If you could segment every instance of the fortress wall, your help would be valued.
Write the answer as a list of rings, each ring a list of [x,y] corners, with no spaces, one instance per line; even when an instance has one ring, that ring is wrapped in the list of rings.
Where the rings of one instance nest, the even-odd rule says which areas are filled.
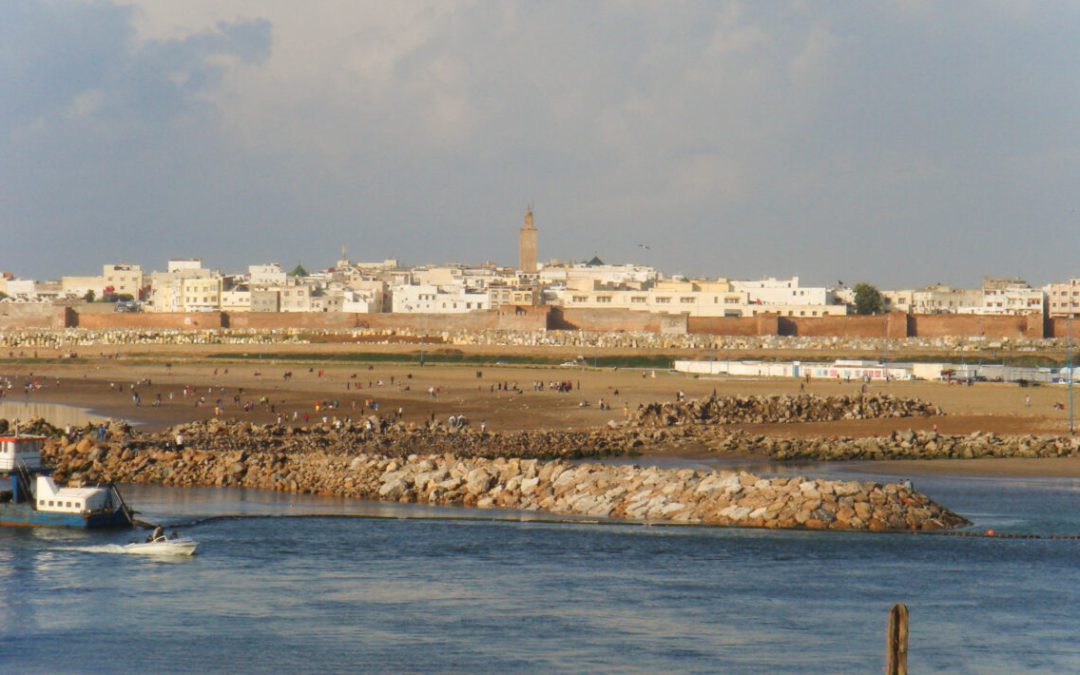
[[[200,330],[221,329],[225,323],[225,315],[220,312],[172,313],[150,313],[146,312],[132,313],[112,312],[114,313],[78,313],[75,324],[79,328],[95,330],[114,329],[161,329]]]
[[[67,327],[74,319],[73,312],[67,307],[62,307],[50,304],[6,302],[0,304],[0,329],[38,328],[45,329],[61,329]]]

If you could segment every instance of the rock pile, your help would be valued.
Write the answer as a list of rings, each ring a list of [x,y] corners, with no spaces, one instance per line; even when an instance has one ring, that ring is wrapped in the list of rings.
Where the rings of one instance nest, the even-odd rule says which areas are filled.
[[[941,408],[916,398],[904,398],[882,394],[855,396],[822,396],[803,394],[796,396],[744,396],[712,397],[675,402],[653,403],[639,407],[631,421],[634,427],[666,427],[697,424],[704,425],[747,423],[794,423],[861,419],[945,415]]]
[[[960,459],[1016,457],[1025,458],[1069,457],[1080,456],[1080,437],[1023,435],[1007,436],[977,432],[967,435],[946,435],[931,431],[902,430],[885,436],[857,438],[844,437],[832,438],[781,438],[733,434],[710,442],[710,449],[719,452],[747,451],[765,454],[776,460],[810,460],[823,461],[913,459]]]
[[[173,427],[159,434],[149,433],[130,436],[137,447],[172,447],[178,434],[186,445],[216,452],[228,452],[243,449],[299,454],[322,451],[334,453],[361,453],[394,456],[403,456],[419,452],[453,454],[465,457],[565,458],[570,459],[626,454],[633,446],[634,438],[618,429],[604,428],[591,431],[558,431],[540,430],[509,432],[482,431],[475,427],[452,427],[446,424],[420,425],[391,421],[373,416],[360,422],[343,422],[339,425],[317,424],[296,427],[276,424],[261,425],[232,421],[194,422]]]
[[[896,484],[779,478],[767,479],[744,473],[665,469],[501,458],[463,458],[448,454],[410,455],[402,459],[370,454],[343,455],[314,451],[303,454],[242,450],[225,454],[197,449],[145,450],[96,444],[87,438],[73,444],[54,439],[45,450],[59,478],[188,486],[199,485],[235,486],[401,502],[542,511],[555,514],[691,524],[754,527],[854,530],[939,530],[967,525],[968,521],[909,488]]]

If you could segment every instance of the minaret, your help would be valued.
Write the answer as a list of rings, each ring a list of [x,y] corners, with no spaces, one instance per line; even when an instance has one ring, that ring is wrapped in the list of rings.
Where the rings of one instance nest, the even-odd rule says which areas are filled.
[[[533,223],[533,214],[530,206],[525,212],[524,223],[520,230],[519,239],[519,269],[523,272],[535,273],[537,270],[537,244],[538,232]]]

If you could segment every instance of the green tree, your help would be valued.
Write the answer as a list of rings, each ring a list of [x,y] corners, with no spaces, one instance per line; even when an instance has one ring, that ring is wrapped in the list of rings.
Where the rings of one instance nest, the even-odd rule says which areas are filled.
[[[91,289],[92,290],[88,290],[84,296],[84,300],[89,303],[91,303],[95,301],[96,296],[95,292]]]
[[[854,310],[856,315],[864,315],[879,314],[884,311],[884,302],[880,291],[874,286],[865,282],[857,284],[854,288]]]

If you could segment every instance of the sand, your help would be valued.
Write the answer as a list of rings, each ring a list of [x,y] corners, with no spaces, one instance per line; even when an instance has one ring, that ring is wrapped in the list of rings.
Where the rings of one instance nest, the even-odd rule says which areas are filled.
[[[98,414],[132,420],[149,430],[213,417],[215,401],[221,400],[224,417],[263,423],[274,421],[279,414],[288,419],[359,416],[365,400],[378,401],[381,414],[403,409],[406,422],[465,413],[475,424],[485,420],[491,430],[550,429],[585,429],[598,427],[647,402],[673,399],[680,390],[687,395],[798,394],[803,383],[789,379],[698,378],[659,370],[566,367],[476,366],[310,363],[205,359],[209,353],[239,351],[233,346],[123,351],[73,362],[23,363],[0,361],[0,377],[9,378],[14,387],[5,391],[5,400],[55,403],[88,408]],[[923,398],[940,406],[948,413],[945,417],[847,421],[801,424],[733,425],[728,428],[771,435],[810,436],[867,436],[905,429],[932,429],[948,434],[967,434],[973,432],[1058,434],[1067,433],[1067,410],[1055,409],[1054,403],[1068,403],[1064,387],[1022,388],[1013,384],[979,383],[971,387],[929,382],[870,384],[870,391]],[[895,470],[906,473],[1037,476],[1080,476],[1080,459],[1008,459],[893,462],[882,463],[874,470]],[[862,384],[813,381],[804,390],[819,395],[858,394]],[[323,351],[340,351],[340,345],[288,346],[290,352],[308,350],[316,360]],[[552,392],[549,383],[570,382],[571,392]],[[133,404],[131,385],[147,379],[151,384],[136,385],[142,405]],[[273,407],[255,405],[250,412],[240,407],[246,402],[257,403],[264,396]],[[24,393],[24,383],[40,384],[32,393]],[[545,391],[533,391],[534,381],[543,381]],[[599,409],[601,397],[612,407],[608,412]],[[184,397],[184,387],[195,393]]]

